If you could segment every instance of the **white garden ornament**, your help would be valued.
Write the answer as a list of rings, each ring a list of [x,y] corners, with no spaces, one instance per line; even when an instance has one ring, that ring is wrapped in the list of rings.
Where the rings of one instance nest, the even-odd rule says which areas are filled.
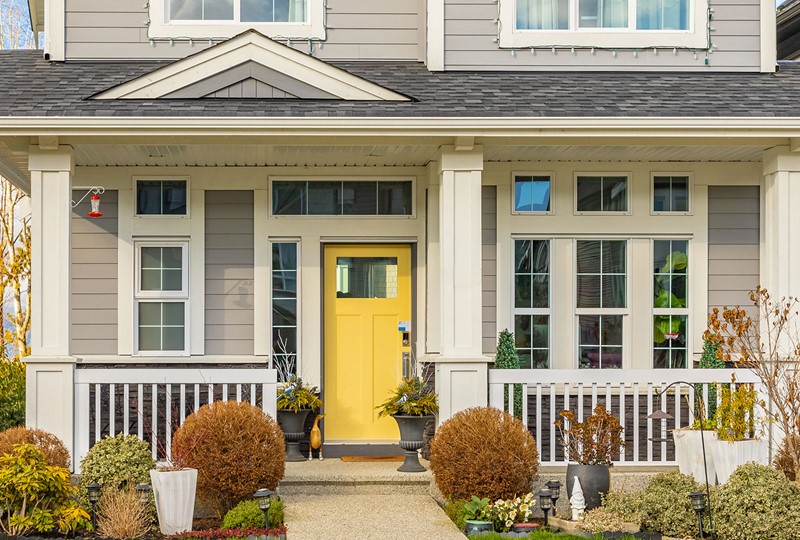
[[[575,476],[572,492],[572,495],[569,500],[572,512],[572,520],[575,521],[582,520],[586,506],[586,502],[580,482],[577,476]]]

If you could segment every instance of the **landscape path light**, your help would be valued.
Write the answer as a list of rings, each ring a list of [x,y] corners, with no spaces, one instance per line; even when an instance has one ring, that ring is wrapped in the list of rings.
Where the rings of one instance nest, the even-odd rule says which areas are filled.
[[[271,498],[275,493],[267,488],[263,488],[258,490],[257,490],[253,496],[256,500],[260,508],[264,514],[265,520],[265,528],[269,528],[269,517],[268,515],[271,504]]]
[[[93,528],[96,532],[97,527],[96,518],[96,507],[100,497],[100,493],[101,487],[97,482],[93,482],[87,485],[87,492],[89,501],[92,507],[92,516],[91,514]]]
[[[692,506],[698,517],[699,536],[701,539],[704,538],[703,526],[702,520],[702,516],[704,512],[706,504],[706,494],[702,491],[694,491],[689,495],[691,500]]]
[[[548,525],[548,515],[549,511],[552,507],[552,492],[548,489],[543,489],[538,492],[540,506],[544,515],[544,526],[547,527]]]
[[[149,484],[143,483],[139,483],[136,487],[137,492],[141,503],[146,504],[149,502],[151,487]]]
[[[556,503],[560,496],[560,489],[562,485],[560,481],[556,480],[552,480],[545,483],[546,488],[550,490],[551,496],[553,516],[557,515],[556,514]]]

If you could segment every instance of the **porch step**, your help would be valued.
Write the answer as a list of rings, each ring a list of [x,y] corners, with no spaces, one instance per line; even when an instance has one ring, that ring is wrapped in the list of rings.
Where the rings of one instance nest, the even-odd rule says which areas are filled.
[[[278,494],[283,497],[285,495],[300,496],[323,495],[429,495],[432,478],[430,471],[419,473],[402,473],[395,470],[400,466],[401,462],[343,462],[337,458],[327,458],[322,461],[316,459],[312,461],[286,463],[286,470],[284,478],[278,487]],[[427,469],[428,464],[423,462]]]

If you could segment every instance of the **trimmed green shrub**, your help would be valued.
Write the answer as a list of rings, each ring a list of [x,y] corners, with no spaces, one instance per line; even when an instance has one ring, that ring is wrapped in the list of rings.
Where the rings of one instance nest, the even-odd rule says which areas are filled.
[[[106,437],[96,443],[89,451],[81,464],[81,496],[85,501],[86,495],[86,486],[91,483],[96,482],[105,488],[112,488],[117,490],[127,487],[135,486],[140,483],[150,483],[150,470],[155,467],[155,462],[152,456],[150,444],[134,435],[126,435],[120,434],[115,437]]]
[[[697,530],[697,516],[691,505],[690,493],[701,489],[692,476],[675,471],[656,475],[642,493],[641,499],[642,509],[642,526],[644,530],[658,532],[668,536],[683,538],[692,536]]]
[[[719,540],[797,540],[800,534],[800,486],[789,480],[780,472],[769,466],[748,463],[737,468],[727,483],[719,487],[712,495],[712,502],[714,509],[714,524]]]
[[[600,507],[585,512],[583,522],[579,522],[579,527],[583,530],[595,534],[600,534],[606,532],[616,532],[623,531],[624,525],[624,521],[620,516],[604,507]]]
[[[494,369],[520,369],[520,360],[515,345],[514,334],[505,328],[499,335],[496,351],[495,360],[493,365]],[[514,416],[521,420],[522,414],[522,385],[514,385]],[[504,389],[504,400],[503,402],[508,412],[509,394],[507,385]]]
[[[463,531],[466,525],[466,521],[470,512],[466,507],[468,501],[461,499],[457,500],[452,500],[446,503],[443,508],[444,512],[459,529]]]
[[[23,362],[16,360],[1,360],[0,365],[0,432],[10,428],[25,425],[25,379],[26,368]]]
[[[241,502],[227,513],[224,518],[221,525],[221,529],[234,529],[261,528],[265,527],[265,521],[263,512],[259,507],[257,500],[249,500]],[[284,522],[284,503],[279,499],[273,498],[268,512],[269,520],[269,527],[278,527]]]
[[[603,498],[603,508],[619,517],[622,521],[641,525],[644,514],[643,502],[641,493],[637,492],[610,492]]]

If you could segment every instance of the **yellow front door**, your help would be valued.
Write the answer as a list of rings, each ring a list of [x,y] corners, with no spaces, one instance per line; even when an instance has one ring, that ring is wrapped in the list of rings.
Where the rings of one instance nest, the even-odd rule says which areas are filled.
[[[329,245],[324,248],[324,388],[326,440],[377,442],[399,439],[398,427],[392,418],[378,418],[376,406],[384,401],[402,378],[403,354],[410,355],[410,345],[403,343],[403,333],[398,331],[398,324],[411,320],[411,251],[408,245]]]

